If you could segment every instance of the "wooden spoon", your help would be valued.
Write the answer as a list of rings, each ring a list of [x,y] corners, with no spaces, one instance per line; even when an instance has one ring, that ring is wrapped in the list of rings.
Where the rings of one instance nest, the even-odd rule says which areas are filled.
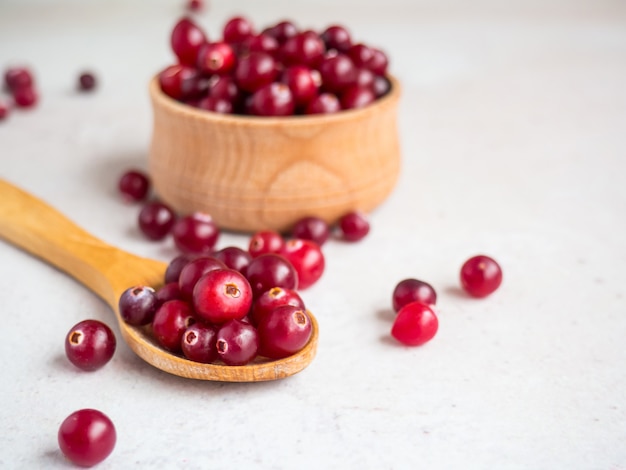
[[[314,316],[309,312],[313,328],[311,339],[303,349],[295,355],[275,361],[257,362],[243,366],[232,366],[196,363],[175,355],[159,347],[145,329],[125,324],[118,311],[118,299],[127,288],[137,285],[162,286],[166,263],[136,256],[106,244],[83,230],[53,208],[42,201],[5,181],[0,179],[0,237],[55,266],[75,278],[106,301],[114,311],[124,340],[137,355],[147,362],[166,372],[183,377],[203,380],[237,382],[250,382],[274,380],[290,376],[304,369],[315,357],[318,339],[318,325]]]

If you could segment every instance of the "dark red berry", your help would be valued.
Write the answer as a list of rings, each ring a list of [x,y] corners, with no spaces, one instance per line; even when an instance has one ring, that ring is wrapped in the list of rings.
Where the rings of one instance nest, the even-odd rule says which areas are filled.
[[[147,286],[136,286],[128,289],[121,294],[118,304],[119,312],[124,321],[132,325],[145,325],[152,322],[155,313],[159,305],[159,300],[154,289]]]
[[[211,271],[221,269],[225,269],[226,267],[222,262],[212,257],[205,256],[203,257],[199,257],[187,263],[182,269],[179,276],[179,286],[181,294],[184,298],[191,300],[192,298],[194,288],[199,279],[205,274]]]
[[[383,96],[389,92],[391,88],[391,83],[385,77],[381,76],[376,76],[372,85],[372,88],[374,92],[376,97],[379,98]]]
[[[182,338],[185,331],[194,321],[191,307],[187,302],[180,300],[171,300],[162,304],[156,311],[152,324],[152,330],[156,340],[162,347],[173,352],[180,352]]]
[[[260,343],[259,354],[272,359],[277,359],[289,356],[294,354],[303,348],[308,342],[312,333],[312,327],[310,318],[304,309],[289,305],[285,305],[275,309],[261,319],[257,329],[259,336]]]
[[[246,364],[256,357],[259,346],[259,337],[256,329],[248,323],[238,320],[231,320],[220,327],[217,333],[216,345],[217,355],[225,364],[233,366],[238,366]]]
[[[249,283],[245,277],[237,271],[229,269],[218,269],[205,273],[197,282],[193,290],[193,304],[197,317],[209,323],[220,324],[233,319],[240,319],[246,316],[252,304],[252,290]]]
[[[321,34],[321,38],[324,42],[327,49],[335,49],[341,52],[345,52],[351,47],[352,43],[350,34],[345,27],[337,25],[331,25]]]
[[[254,28],[251,22],[247,19],[243,17],[232,17],[225,25],[223,29],[223,38],[225,42],[235,44],[240,43],[254,34]]]
[[[321,246],[326,242],[330,234],[330,230],[326,221],[318,217],[312,216],[301,218],[296,222],[292,229],[291,237],[307,240],[311,240]]]
[[[301,310],[305,308],[304,302],[295,290],[274,287],[263,293],[259,298],[254,301],[251,316],[254,324],[258,325],[260,321],[272,311],[280,306],[289,305],[297,307]]]
[[[92,371],[100,368],[110,361],[116,349],[116,339],[111,329],[105,324],[97,320],[84,320],[73,326],[66,336],[65,343],[65,350],[67,358],[77,367],[86,371]]]
[[[477,255],[467,260],[463,265],[461,269],[460,276],[461,284],[464,290],[473,297],[481,298],[489,295],[498,289],[502,281],[502,270],[498,263],[493,259],[484,255]]]
[[[139,213],[138,218],[138,224],[141,231],[145,236],[151,240],[161,240],[169,234],[176,220],[176,216],[173,210],[167,205],[158,201],[153,201],[145,204]]]
[[[232,76],[228,75],[217,75],[210,78],[208,85],[208,92],[210,97],[223,100],[228,101],[234,106],[241,100],[241,93]]]
[[[178,282],[171,282],[164,285],[157,290],[155,294],[157,299],[157,308],[161,306],[164,303],[171,300],[184,300],[182,293],[180,292],[180,288]]]
[[[170,97],[177,100],[187,100],[197,98],[204,94],[208,89],[208,80],[202,78],[197,70],[192,66],[178,65],[172,65],[160,72],[159,77],[160,86],[163,92]]]
[[[252,257],[250,253],[237,247],[231,246],[217,251],[212,255],[217,259],[224,263],[228,268],[236,270],[243,274],[245,277],[247,267],[252,259]]]
[[[341,104],[339,100],[336,95],[329,93],[322,93],[309,102],[305,109],[305,114],[328,114],[335,113],[341,111]]]
[[[232,114],[234,111],[233,103],[230,101],[221,98],[217,98],[212,96],[208,96],[201,100],[197,105],[197,107],[204,110],[213,112],[221,114]]]
[[[282,256],[270,253],[261,255],[253,259],[248,266],[246,276],[253,290],[254,298],[257,298],[266,291],[274,287],[280,287],[295,290],[298,286],[298,279],[296,270],[288,260]]]
[[[420,302],[413,302],[406,305],[400,309],[394,322],[391,332],[392,336],[402,343],[409,346],[419,346],[431,340],[435,335],[438,329],[438,320],[434,310],[430,307]]]
[[[339,93],[351,86],[356,84],[357,80],[357,69],[351,59],[346,54],[338,54],[328,57],[324,57],[319,67],[324,90],[335,93]]]
[[[187,9],[193,12],[197,12],[201,11],[204,7],[204,3],[203,0],[189,0],[187,3]]]
[[[273,37],[266,34],[261,34],[257,35],[253,35],[246,38],[240,45],[240,54],[244,55],[256,52],[262,52],[267,53],[275,57],[279,49],[279,42]]]
[[[358,241],[365,237],[369,233],[370,225],[364,213],[354,211],[346,214],[339,219],[338,225],[341,236],[344,240],[353,242]]]
[[[207,254],[211,252],[218,239],[220,233],[219,229],[210,215],[200,212],[196,212],[192,214],[181,218],[176,221],[172,229],[172,234],[176,245],[183,253],[196,254]]]
[[[234,74],[237,85],[242,89],[249,92],[254,92],[271,83],[278,77],[278,71],[276,62],[272,56],[263,52],[253,52],[246,56],[241,58],[236,67]]]
[[[305,289],[317,282],[324,272],[325,264],[325,260],[319,245],[310,240],[293,239],[287,241],[281,252],[282,255],[292,264],[298,275],[298,289]]]
[[[387,70],[388,64],[388,58],[386,54],[382,51],[376,48],[372,48],[372,56],[365,66],[372,71],[377,75],[381,76],[385,75]]]
[[[215,74],[223,75],[228,73],[234,68],[236,60],[235,53],[230,45],[225,42],[215,42],[202,45],[198,53],[197,68],[201,72],[208,75]]]
[[[279,253],[282,249],[285,242],[282,236],[278,232],[267,230],[263,230],[253,234],[249,242],[248,251],[253,258],[268,253]]]
[[[166,269],[165,274],[164,280],[165,284],[174,282],[178,283],[181,271],[187,264],[195,258],[195,256],[186,254],[181,254],[170,261]]]
[[[355,84],[360,87],[366,87],[372,88],[374,87],[376,75],[370,70],[366,68],[358,68],[357,71]]]
[[[96,86],[97,82],[96,83],[96,78],[94,74],[90,72],[84,72],[79,75],[78,82],[78,86],[79,90],[84,91],[89,91],[93,90]]]
[[[182,18],[175,26],[172,31],[170,43],[173,51],[178,58],[180,64],[195,67],[197,61],[198,53],[202,45],[207,42],[206,36],[202,29],[189,18]]]
[[[118,184],[118,188],[124,199],[128,202],[140,201],[146,198],[150,188],[150,182],[148,176],[143,171],[137,170],[127,170],[120,178]]]
[[[367,87],[361,87],[357,85],[354,85],[347,88],[341,95],[340,101],[343,109],[355,109],[362,108],[374,102],[376,98],[376,96],[371,88]]]
[[[211,363],[217,358],[216,341],[217,336],[216,331],[213,327],[199,323],[195,323],[187,328],[183,334],[181,346],[183,354],[187,359],[201,363]]]
[[[289,66],[284,70],[281,78],[281,82],[288,86],[291,92],[296,105],[301,106],[305,105],[313,99],[317,94],[321,81],[319,72],[302,65]]]
[[[38,95],[36,91],[33,87],[21,87],[12,90],[13,98],[15,105],[21,108],[28,108],[32,107],[36,105],[38,101]]]
[[[295,102],[292,93],[288,86],[282,83],[271,83],[257,90],[252,96],[250,106],[250,113],[259,116],[286,116],[293,115],[295,110]]]
[[[281,48],[280,53],[281,58],[284,65],[304,65],[315,69],[322,61],[325,50],[325,46],[318,34],[312,31],[304,31],[288,39]]]
[[[274,38],[281,44],[282,44],[290,38],[298,34],[298,30],[296,26],[290,21],[282,21],[270,27],[269,27],[262,31],[262,34],[266,34]]]
[[[0,121],[4,120],[8,115],[9,113],[9,108],[8,104],[0,100]]]
[[[93,409],[81,409],[69,415],[61,424],[58,433],[58,444],[65,457],[76,465],[84,467],[91,467],[105,460],[112,452],[116,443],[116,429],[110,418],[100,411]]]
[[[399,282],[394,289],[392,296],[392,303],[394,311],[398,312],[406,304],[417,301],[428,305],[432,305],[436,304],[437,296],[435,291],[431,285],[423,281],[410,278]]]
[[[348,49],[346,53],[352,60],[354,64],[358,67],[364,67],[369,68],[368,63],[372,60],[373,56],[373,50],[369,47],[361,43],[353,45]]]
[[[33,76],[30,70],[24,67],[11,67],[6,70],[4,77],[5,86],[9,92],[21,88],[32,88],[34,84]]]

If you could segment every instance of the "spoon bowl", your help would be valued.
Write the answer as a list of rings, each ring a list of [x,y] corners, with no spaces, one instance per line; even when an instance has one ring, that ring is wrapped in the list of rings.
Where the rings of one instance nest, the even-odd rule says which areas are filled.
[[[232,382],[251,382],[275,380],[287,377],[299,372],[309,365],[316,353],[318,338],[318,325],[314,316],[308,312],[312,325],[312,335],[305,347],[297,353],[284,359],[269,361],[260,360],[244,366],[233,366],[197,363],[176,355],[161,348],[144,327],[137,327],[127,324],[120,315],[118,308],[119,297],[127,288],[137,285],[160,287],[163,283],[166,263],[134,255],[107,244],[88,233],[43,201],[5,181],[0,178],[0,237],[69,274],[103,299],[115,313],[123,339],[134,352],[146,362],[170,374],[193,379]]]

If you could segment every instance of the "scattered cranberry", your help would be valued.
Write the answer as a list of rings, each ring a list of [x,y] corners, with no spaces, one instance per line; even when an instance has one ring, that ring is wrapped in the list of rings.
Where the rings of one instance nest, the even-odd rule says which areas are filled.
[[[118,305],[120,314],[127,323],[133,325],[145,325],[152,322],[155,313],[159,304],[159,300],[154,289],[147,286],[136,286],[128,289],[120,296]]]
[[[33,76],[29,69],[22,67],[13,67],[6,70],[4,77],[5,86],[8,91],[13,91],[22,88],[32,88],[34,84]]]
[[[96,83],[96,78],[94,74],[90,72],[84,72],[79,75],[78,82],[78,86],[79,90],[84,91],[89,91],[93,90],[96,86],[97,82]]]
[[[322,93],[315,98],[309,103],[305,109],[305,114],[328,114],[335,113],[341,111],[341,104],[339,100],[336,95],[329,93]]]
[[[17,107],[28,108],[32,107],[36,105],[38,100],[38,95],[36,91],[33,87],[22,87],[13,89],[13,99]]]
[[[369,232],[370,226],[365,214],[358,212],[351,212],[346,214],[339,219],[339,230],[344,240],[354,242],[363,239]]]
[[[469,294],[474,297],[480,298],[485,297],[497,290],[502,281],[502,270],[498,263],[493,259],[484,255],[479,255],[471,258],[466,261],[461,268],[460,277],[462,288]]]
[[[187,328],[183,334],[181,346],[184,356],[190,360],[201,363],[211,363],[217,358],[216,341],[216,332],[213,327],[199,323],[195,323]]]
[[[392,303],[394,311],[398,312],[406,304],[416,301],[423,303],[427,305],[432,305],[436,304],[437,296],[435,291],[431,285],[423,281],[410,278],[399,282],[394,289],[392,296]]]
[[[305,289],[317,282],[324,272],[325,264],[325,260],[319,245],[310,240],[293,239],[286,242],[281,254],[292,264],[298,275],[298,288]]]
[[[140,201],[146,198],[150,188],[150,182],[146,174],[139,170],[129,170],[122,175],[118,183],[118,188],[125,200],[129,202]]]
[[[285,242],[282,236],[278,232],[267,230],[261,231],[254,233],[249,241],[248,251],[253,258],[254,258],[263,254],[272,253],[279,253],[284,246]]]
[[[157,241],[166,237],[170,232],[176,220],[176,216],[173,210],[167,205],[158,201],[152,201],[144,205],[138,215],[138,224],[141,231],[148,239]]]
[[[237,271],[229,269],[217,269],[206,273],[196,283],[193,290],[193,305],[196,315],[201,319],[212,324],[220,324],[233,319],[242,319],[248,312],[252,304],[252,290],[249,283],[245,277]]]
[[[187,3],[187,9],[190,11],[194,12],[198,12],[200,11],[204,8],[204,4],[203,0],[189,0]]]
[[[278,71],[276,62],[272,56],[263,52],[254,52],[242,58],[237,64],[234,75],[236,82],[241,89],[250,92],[254,92],[266,85],[268,85],[274,81],[278,75]]]
[[[186,254],[181,254],[172,259],[168,265],[165,272],[164,280],[165,284],[174,282],[178,283],[181,271],[187,264],[195,258],[194,256]]]
[[[220,233],[219,229],[210,215],[200,212],[196,212],[192,214],[181,218],[176,221],[172,229],[172,234],[176,245],[183,253],[198,254],[207,254],[211,252],[218,238]]]
[[[370,88],[353,85],[348,88],[342,93],[340,101],[343,109],[357,109],[362,108],[374,102],[376,98],[374,91]]]
[[[254,301],[251,318],[254,324],[258,325],[262,319],[279,306],[290,305],[304,310],[305,306],[304,303],[300,296],[295,290],[282,288],[278,287],[274,287],[263,293],[259,298]]]
[[[392,336],[402,343],[409,346],[419,346],[431,340],[435,335],[438,329],[438,320],[436,315],[432,308],[420,302],[413,302],[406,305],[400,309],[394,322],[391,332]]]
[[[298,220],[293,226],[291,235],[295,238],[314,241],[317,245],[322,246],[328,239],[330,232],[329,226],[326,221],[318,217],[313,216],[309,216]]]
[[[244,365],[251,361],[257,354],[259,347],[259,336],[257,331],[251,324],[238,320],[231,320],[221,326],[217,333],[216,348],[218,357],[226,364],[235,366]]]
[[[161,305],[156,312],[152,324],[152,330],[156,340],[163,347],[173,352],[180,352],[182,348],[181,344],[183,335],[185,331],[194,321],[191,307],[187,302],[180,300],[170,300]]]
[[[191,300],[194,288],[199,279],[205,274],[211,271],[221,269],[225,269],[226,267],[222,262],[212,257],[205,256],[203,257],[199,257],[187,263],[182,269],[179,276],[179,286],[181,295],[185,298]]]
[[[205,74],[228,74],[234,67],[236,59],[235,53],[230,45],[225,42],[206,43],[201,47],[198,53],[197,66],[198,70]]]
[[[0,121],[4,120],[7,117],[9,113],[9,108],[7,104],[5,102],[1,101],[0,102]]]
[[[105,460],[112,452],[116,443],[116,429],[110,418],[100,411],[93,409],[81,409],[69,415],[62,423],[58,432],[58,444],[65,457],[76,465],[84,467],[91,467]]]
[[[171,47],[181,64],[194,67],[197,62],[198,53],[202,45],[207,42],[206,36],[202,29],[189,18],[183,18],[178,21],[173,30],[171,36]]]
[[[68,358],[76,367],[86,371],[91,371],[96,370],[102,367],[111,360],[116,348],[116,339],[111,329],[105,324],[97,320],[84,320],[73,326],[66,336],[65,343],[65,351]]]
[[[261,319],[258,326],[258,331],[260,342],[259,354],[272,359],[277,359],[289,356],[299,351],[306,345],[310,338],[312,333],[312,327],[310,319],[305,310],[289,305],[285,305],[275,309]]]
[[[266,291],[274,287],[279,287],[296,290],[298,286],[298,279],[296,270],[290,262],[282,256],[270,253],[261,255],[253,259],[248,266],[246,276],[253,290],[254,298],[257,298]]]
[[[252,259],[252,257],[250,253],[237,247],[231,246],[217,251],[212,255],[217,259],[224,263],[228,268],[236,270],[243,274],[245,277],[247,267]]]
[[[350,34],[345,27],[337,25],[331,25],[321,34],[321,38],[324,42],[327,49],[334,49],[340,52],[346,52],[352,45]]]
[[[242,42],[254,34],[254,29],[252,23],[247,19],[243,17],[232,17],[225,25],[223,31],[223,40],[228,43],[237,44]]]

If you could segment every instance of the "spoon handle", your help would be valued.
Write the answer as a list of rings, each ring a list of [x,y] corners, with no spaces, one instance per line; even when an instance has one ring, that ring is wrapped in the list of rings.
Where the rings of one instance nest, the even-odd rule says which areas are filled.
[[[96,238],[75,224],[66,217],[44,202],[0,178],[0,237],[53,265],[76,279],[102,298],[115,310],[119,297],[126,288],[139,284],[156,286],[162,283],[165,265],[161,262],[138,257],[111,246]]]

